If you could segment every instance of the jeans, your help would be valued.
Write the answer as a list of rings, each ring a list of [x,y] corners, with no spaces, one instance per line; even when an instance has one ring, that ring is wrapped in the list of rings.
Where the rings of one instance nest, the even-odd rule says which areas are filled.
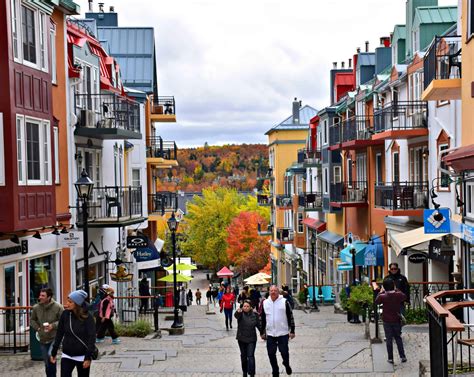
[[[115,332],[114,325],[112,319],[105,319],[102,323],[100,318],[99,320],[100,322],[99,330],[98,328],[97,334],[97,338],[99,339],[103,339],[107,330],[112,338],[113,339],[114,339],[118,338],[118,334]]]
[[[398,351],[400,358],[405,358],[405,355],[403,343],[401,336],[401,323],[392,323],[384,322],[383,324],[386,340],[386,344],[388,356],[388,360],[393,360],[393,339],[395,339],[397,345]]]
[[[233,310],[232,308],[228,309],[225,309],[224,307],[225,320],[226,328],[228,328],[230,324],[231,329],[232,327],[232,314]]]
[[[62,358],[61,361],[61,377],[72,377],[72,373],[75,368],[77,368],[77,373],[78,377],[89,377],[90,371],[91,368],[83,368],[83,362],[80,362],[76,361],[66,358]]]
[[[276,352],[278,348],[283,359],[283,364],[285,367],[289,366],[289,349],[288,347],[289,335],[286,335],[277,337],[267,336],[267,351],[272,369],[272,373],[275,377],[279,375],[279,368],[277,360]]]
[[[256,374],[255,361],[255,357],[254,355],[256,346],[256,342],[246,343],[238,341],[240,352],[241,359],[242,371],[244,375],[248,374],[252,376]]]
[[[49,343],[44,343],[46,344],[40,343],[40,344],[42,355],[45,364],[45,368],[46,376],[49,377],[55,377],[56,375],[57,369],[56,364],[51,363],[50,361],[51,351],[53,343],[53,342]]]

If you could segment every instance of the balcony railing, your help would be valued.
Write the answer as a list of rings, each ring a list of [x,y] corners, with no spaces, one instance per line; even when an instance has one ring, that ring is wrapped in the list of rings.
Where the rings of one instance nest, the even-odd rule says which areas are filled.
[[[276,206],[281,207],[291,207],[292,205],[292,197],[288,195],[284,194],[286,195],[277,195],[276,198]]]
[[[119,130],[123,130],[140,133],[140,112],[138,103],[126,97],[113,94],[75,94],[75,105],[77,120],[76,127],[102,130],[107,131],[112,129]]]
[[[149,213],[158,213],[164,215],[166,212],[177,211],[178,207],[178,198],[177,193],[166,191],[158,192],[153,194],[149,194],[149,199],[148,203],[149,209]]]
[[[435,37],[424,58],[424,89],[427,89],[433,80],[443,80],[461,78],[462,71],[461,66],[462,48],[462,41],[460,36],[444,36],[442,37]]]
[[[298,163],[302,163],[306,165],[311,165],[320,164],[321,160],[321,151],[320,147],[315,147],[317,148],[306,148],[298,150]]]
[[[336,145],[342,142],[342,128],[341,123],[335,123],[329,127],[329,136],[330,146]]]
[[[383,108],[375,110],[374,115],[374,129],[375,133],[387,131],[409,130],[427,128],[427,115],[428,109],[427,102],[423,101],[408,101],[404,102],[394,102]]]
[[[331,202],[350,203],[363,203],[367,202],[367,181],[353,181],[349,182],[342,182],[334,184],[331,184],[330,200]]]
[[[160,137],[153,137],[151,138],[147,138],[147,145],[146,149],[147,153],[147,158],[162,158],[166,160],[177,160],[177,147],[175,141],[165,141]]]
[[[151,114],[160,115],[176,115],[176,109],[174,96],[152,96],[151,99],[151,109],[150,107]]]
[[[428,182],[407,182],[380,183],[375,185],[375,207],[393,210],[410,210],[428,208],[428,197],[429,187]]]
[[[288,228],[277,228],[276,231],[276,236],[278,241],[283,242],[292,242],[294,238],[294,232],[292,229]]]
[[[354,116],[347,119],[343,122],[342,131],[342,142],[346,142],[356,140],[370,140],[372,135],[374,134],[373,128],[371,122],[371,117],[367,116]]]
[[[258,205],[263,206],[268,206],[272,204],[272,199],[270,195],[268,194],[257,194],[257,199]]]
[[[143,218],[142,197],[142,186],[106,186],[104,187],[94,187],[89,201],[88,220],[90,227],[94,223],[100,223],[113,225],[113,222],[117,224],[134,222],[135,220],[139,221]],[[78,225],[82,227],[82,212],[78,202]]]
[[[298,199],[299,201],[299,206],[304,207],[306,211],[307,210],[318,210],[322,208],[322,193],[320,192],[315,192],[311,193],[308,193],[300,194]]]

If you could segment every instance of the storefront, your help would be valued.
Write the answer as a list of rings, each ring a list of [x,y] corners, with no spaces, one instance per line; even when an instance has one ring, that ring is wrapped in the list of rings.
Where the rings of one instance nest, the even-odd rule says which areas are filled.
[[[325,231],[318,234],[317,237],[318,242],[317,247],[318,252],[317,269],[317,284],[331,285],[345,282],[344,276],[341,272],[337,270],[337,258],[339,255],[341,249],[343,248],[344,238],[338,234],[329,231]]]

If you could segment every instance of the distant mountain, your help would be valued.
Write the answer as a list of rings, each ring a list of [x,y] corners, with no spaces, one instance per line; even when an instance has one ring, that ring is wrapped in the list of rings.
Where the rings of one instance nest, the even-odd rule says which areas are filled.
[[[178,150],[178,160],[179,166],[169,171],[158,171],[159,190],[170,191],[198,192],[207,187],[216,186],[233,187],[240,191],[250,191],[255,187],[258,177],[264,176],[268,169],[268,147],[263,144],[243,144],[241,145],[208,146]]]

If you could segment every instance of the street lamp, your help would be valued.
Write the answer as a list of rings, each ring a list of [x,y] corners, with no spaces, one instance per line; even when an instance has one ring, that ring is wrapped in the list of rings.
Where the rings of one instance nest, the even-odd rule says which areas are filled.
[[[310,311],[314,311],[319,312],[319,309],[317,305],[316,300],[315,279],[315,263],[316,243],[316,237],[314,232],[311,232],[310,239],[311,248],[312,256],[312,277],[313,297],[313,306]]]
[[[178,301],[177,282],[176,259],[176,232],[178,228],[179,223],[175,217],[174,211],[171,216],[167,221],[168,227],[171,232],[172,247],[173,257],[173,285],[174,307],[174,321],[170,328],[180,328],[184,325],[180,322],[178,314]]]
[[[84,168],[81,175],[81,176],[74,184],[78,195],[78,199],[82,201],[82,212],[83,234],[83,239],[84,269],[83,273],[84,275],[83,279],[84,289],[89,296],[89,279],[88,275],[89,269],[88,241],[88,201],[91,195],[94,183],[90,178]]]

